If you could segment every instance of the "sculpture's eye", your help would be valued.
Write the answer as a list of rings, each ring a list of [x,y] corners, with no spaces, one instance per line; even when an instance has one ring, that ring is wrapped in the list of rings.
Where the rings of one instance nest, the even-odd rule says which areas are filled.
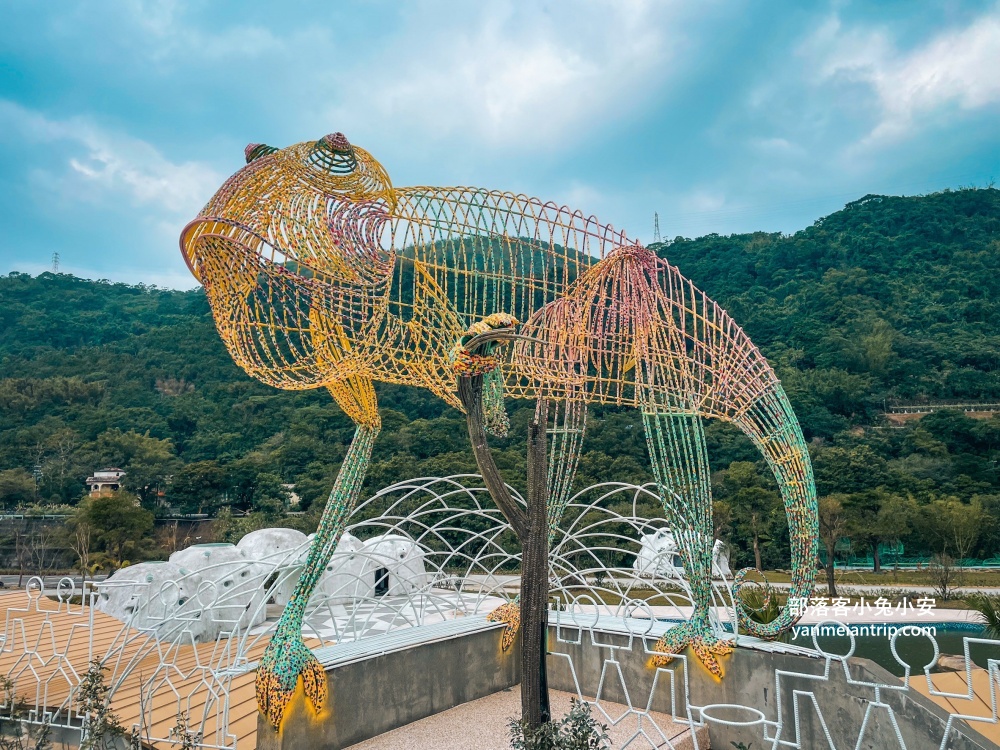
[[[343,133],[338,132],[325,136],[316,142],[312,152],[309,156],[309,162],[314,166],[331,173],[344,175],[349,174],[357,168],[357,162],[353,148]]]
[[[254,143],[250,143],[245,148],[245,153],[246,163],[248,164],[264,156],[277,152],[279,149],[264,144]]]

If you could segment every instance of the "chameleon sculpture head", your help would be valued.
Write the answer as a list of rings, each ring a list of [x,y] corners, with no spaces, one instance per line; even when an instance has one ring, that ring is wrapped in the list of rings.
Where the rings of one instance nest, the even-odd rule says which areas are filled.
[[[279,150],[257,144],[247,146],[247,165],[228,180],[181,235],[181,248],[189,267],[205,288],[220,333],[235,361],[250,375],[276,387],[291,389],[326,387],[360,428],[338,478],[299,586],[258,669],[258,700],[277,726],[299,675],[315,704],[325,700],[325,678],[300,639],[304,606],[343,529],[360,487],[379,422],[373,381],[423,386],[458,407],[456,374],[471,361],[461,356],[466,335],[493,326],[518,326],[519,339],[489,361],[495,386],[514,398],[545,398],[573,406],[599,402],[641,408],[657,485],[691,582],[696,611],[689,622],[667,632],[659,647],[667,655],[690,645],[711,670],[722,673],[717,657],[730,648],[713,625],[711,606],[711,492],[701,420],[712,417],[734,423],[757,445],[776,477],[790,525],[793,578],[791,596],[809,596],[814,572],[818,523],[811,465],[799,426],[772,368],[738,325],[674,267],[612,227],[570,209],[521,195],[473,188],[394,187],[382,166],[367,152],[337,133]],[[557,524],[580,451],[576,443],[558,463],[563,476],[550,475],[550,521]],[[766,626],[752,621],[736,594],[739,622],[752,636],[775,637],[797,620],[788,608]],[[748,571],[736,575],[737,591]]]
[[[387,283],[393,264],[391,254],[382,253],[379,242],[392,204],[393,189],[384,168],[364,150],[351,146],[341,133],[334,133],[312,143],[303,143],[281,150],[253,143],[246,148],[247,166],[230,178],[182,233],[181,248],[188,266],[205,288],[220,333],[235,361],[254,377],[279,388],[313,388],[363,369],[358,350],[365,350],[385,309]]]

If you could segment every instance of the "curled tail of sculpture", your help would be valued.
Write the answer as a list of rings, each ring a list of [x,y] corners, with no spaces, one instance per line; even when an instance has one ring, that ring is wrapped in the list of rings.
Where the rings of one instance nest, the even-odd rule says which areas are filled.
[[[795,599],[806,599],[812,595],[813,590],[817,550],[816,537],[816,503],[814,491],[803,497],[788,497],[782,487],[789,524],[792,552],[791,583],[786,604],[776,618],[766,623],[761,623],[751,617],[751,610],[743,599],[742,590],[749,585],[760,585],[748,578],[751,573],[760,573],[752,568],[743,568],[734,575],[733,597],[739,623],[745,633],[754,637],[766,639],[776,638],[796,624],[803,614],[802,608],[791,606]],[[765,580],[765,599],[761,609],[766,611],[773,593]]]
[[[752,568],[743,568],[734,575],[733,596],[740,626],[746,634],[763,639],[774,639],[795,625],[803,614],[787,603],[776,618],[767,623],[758,622],[751,617],[751,611],[742,598],[741,591],[746,585],[758,585],[747,577],[751,574],[760,572]],[[793,567],[792,582],[789,592],[789,602],[797,598],[807,598],[811,595],[813,586],[813,577],[811,569],[807,574]],[[765,598],[761,610],[767,610],[773,593],[765,581]]]
[[[816,493],[811,464],[801,430],[783,390],[776,380],[763,392],[756,403],[736,421],[758,446],[775,476],[782,498],[789,526],[792,577],[788,602],[776,618],[765,624],[754,620],[741,594],[743,588],[753,582],[747,577],[755,570],[751,568],[742,569],[734,577],[733,596],[740,626],[751,636],[768,639],[775,638],[793,626],[801,618],[802,610],[791,605],[793,600],[807,598],[812,594],[818,550],[818,515]],[[772,593],[765,582],[765,611]],[[746,424],[752,422],[764,429],[746,430]]]

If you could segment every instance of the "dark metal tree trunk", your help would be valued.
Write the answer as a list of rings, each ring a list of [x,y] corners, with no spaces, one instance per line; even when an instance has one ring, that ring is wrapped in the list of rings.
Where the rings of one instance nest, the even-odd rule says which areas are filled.
[[[520,607],[522,717],[531,729],[551,720],[546,671],[548,591],[547,453],[546,449],[547,401],[540,401],[534,420],[529,424],[528,447],[528,482],[527,513],[511,496],[496,466],[489,448],[483,423],[482,404],[482,375],[458,379],[458,395],[466,411],[468,431],[479,469],[487,489],[517,536],[522,548],[522,569]]]
[[[879,551],[879,541],[872,542],[873,560],[873,572],[878,574],[881,570],[881,563]]]
[[[528,444],[528,461],[527,536],[521,539],[522,563],[520,613],[521,623],[521,688],[522,718],[533,728],[551,720],[547,681],[546,658],[547,647],[548,579],[547,466],[546,436],[547,418],[547,401],[541,400],[533,422],[529,423]]]
[[[483,422],[482,405],[482,375],[472,377],[459,377],[458,382],[458,395],[466,411],[467,427],[478,468],[491,497],[501,511],[522,544],[527,534],[527,518],[525,512],[510,494],[491,455]]]

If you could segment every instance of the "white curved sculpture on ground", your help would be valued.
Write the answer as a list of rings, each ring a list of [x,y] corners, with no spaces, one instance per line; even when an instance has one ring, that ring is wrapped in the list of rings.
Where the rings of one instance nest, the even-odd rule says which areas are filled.
[[[346,604],[363,597],[371,597],[375,591],[374,581],[365,577],[366,565],[364,551],[364,544],[349,532],[345,532],[338,543],[337,547],[320,580],[317,591],[327,597],[330,604]],[[310,535],[309,539],[310,543],[314,535]]]
[[[214,596],[212,590],[204,587],[202,577],[177,562],[142,562],[120,569],[98,585],[99,594],[96,608],[140,630],[150,629],[156,632],[159,639],[174,640],[182,638],[186,632],[195,640],[201,642],[214,639],[217,634],[209,612]]]
[[[121,569],[100,585],[99,609],[139,629],[153,629],[160,639],[175,640],[187,633],[196,641],[203,642],[247,631],[265,622],[268,596],[278,605],[286,605],[297,581],[298,569],[308,551],[308,537],[296,530],[270,527],[246,534],[237,545],[225,543],[199,544],[174,552],[168,562],[147,562]],[[424,550],[410,537],[398,532],[375,535],[364,542],[345,532],[320,582],[317,598],[328,604],[351,605],[384,597],[406,596],[422,591],[428,582]]]
[[[274,604],[283,606],[287,604],[294,590],[298,575],[291,574],[290,569],[301,564],[300,558],[308,551],[303,548],[308,539],[305,534],[297,530],[284,528],[267,528],[248,533],[235,545],[248,560],[267,563],[278,577],[278,584],[273,590],[272,595]]]
[[[717,539],[713,545],[713,576],[728,578],[732,578],[729,559],[730,554],[729,547],[721,540]]]
[[[428,581],[423,550],[408,536],[391,533],[374,536],[363,542],[345,531],[321,579],[318,590],[333,604],[345,604],[359,599],[383,596],[398,596],[410,594],[422,589]]]
[[[424,587],[427,580],[423,551],[410,537],[390,533],[372,537],[363,543],[360,556],[362,560],[361,580],[371,582],[373,594],[377,596],[385,595],[394,596],[410,594]]]
[[[681,578],[685,574],[679,551],[671,530],[666,528],[662,528],[651,534],[643,535],[640,541],[641,548],[633,564],[634,571],[641,577],[672,578]],[[727,546],[720,540],[714,540],[712,556],[712,577],[727,578],[732,576],[729,564],[729,554]]]
[[[253,562],[235,545],[227,543],[212,543],[195,545],[172,553],[169,560],[200,575],[206,585],[214,588],[214,603],[209,614],[218,632],[233,632],[236,628],[247,629],[263,622],[266,618],[265,593],[263,567]]]

